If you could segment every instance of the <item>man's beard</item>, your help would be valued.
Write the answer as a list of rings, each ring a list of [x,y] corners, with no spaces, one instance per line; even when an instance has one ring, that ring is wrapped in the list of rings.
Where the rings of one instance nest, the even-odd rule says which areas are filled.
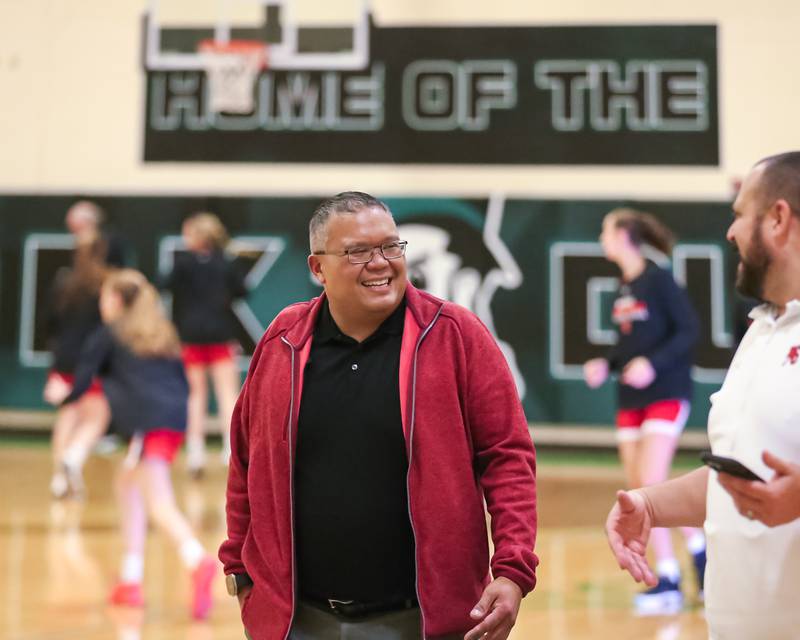
[[[736,288],[742,295],[763,301],[764,283],[771,263],[771,259],[764,244],[761,229],[759,225],[754,229],[751,239],[747,259],[740,251],[740,265],[737,271]]]

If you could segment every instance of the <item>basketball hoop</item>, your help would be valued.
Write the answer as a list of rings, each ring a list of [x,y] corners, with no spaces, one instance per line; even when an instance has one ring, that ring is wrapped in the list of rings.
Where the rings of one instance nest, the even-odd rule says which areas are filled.
[[[198,50],[202,54],[208,85],[209,108],[214,113],[225,112],[239,114],[251,113],[255,107],[254,90],[259,71],[267,66],[267,43],[245,40],[235,40],[224,42],[205,40],[200,43]]]

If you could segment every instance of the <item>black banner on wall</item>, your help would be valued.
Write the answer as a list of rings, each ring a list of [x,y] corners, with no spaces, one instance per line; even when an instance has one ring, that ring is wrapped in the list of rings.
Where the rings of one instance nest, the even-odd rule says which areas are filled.
[[[229,113],[212,99],[207,58],[196,49],[214,33],[211,29],[160,28],[146,15],[145,64],[147,79],[144,161],[233,162],[434,163],[649,165],[718,165],[717,34],[715,26],[412,27],[380,27],[365,18],[363,46],[359,52],[357,30],[298,29],[296,54],[279,49],[252,81],[245,112]],[[232,29],[232,37],[285,47],[273,14],[272,29]],[[328,53],[318,51],[328,40],[334,43]],[[336,46],[338,40],[350,55],[348,59]]]

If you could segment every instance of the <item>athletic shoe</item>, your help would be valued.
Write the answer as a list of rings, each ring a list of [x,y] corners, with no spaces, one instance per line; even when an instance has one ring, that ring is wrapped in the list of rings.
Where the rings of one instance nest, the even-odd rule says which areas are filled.
[[[144,607],[144,598],[141,583],[135,582],[117,582],[113,587],[109,597],[109,603],[116,606],[139,607]]]
[[[692,555],[698,587],[698,598],[701,602],[704,601],[704,578],[706,563],[706,552],[705,549]]]
[[[189,467],[188,470],[189,477],[193,480],[198,481],[203,479],[205,475],[205,466],[200,466],[198,467]]]
[[[669,615],[678,613],[682,609],[683,603],[683,597],[678,581],[673,581],[660,576],[657,585],[637,595],[634,601],[635,608],[638,615]]]
[[[195,480],[199,480],[203,478],[205,471],[206,457],[204,449],[195,449],[187,447],[186,466],[190,477]]]
[[[194,619],[199,620],[203,620],[207,618],[213,605],[212,590],[212,584],[217,572],[218,567],[216,559],[212,556],[206,555],[191,575],[192,583],[192,593],[191,614]]]
[[[109,434],[100,438],[95,445],[93,449],[93,453],[100,456],[109,456],[122,448],[122,443],[120,438],[113,434]]]

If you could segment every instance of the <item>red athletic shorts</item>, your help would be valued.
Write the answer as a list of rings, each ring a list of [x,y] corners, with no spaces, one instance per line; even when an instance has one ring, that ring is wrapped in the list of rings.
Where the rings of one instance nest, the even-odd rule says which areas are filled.
[[[634,440],[639,438],[642,433],[659,433],[678,436],[684,428],[691,407],[687,400],[677,399],[657,401],[643,408],[627,409],[619,409],[616,415],[617,434],[618,440]]]
[[[216,343],[212,344],[185,344],[182,349],[183,362],[186,367],[193,366],[204,366],[227,360],[233,360],[236,353],[235,345],[231,343]]]
[[[171,464],[174,460],[184,440],[184,433],[168,429],[156,429],[143,434],[136,434],[129,443],[124,466],[131,469],[137,466],[142,459],[159,459]]]
[[[141,458],[156,458],[172,463],[177,454],[180,449],[184,439],[184,433],[168,429],[158,429],[146,433],[143,440],[142,451]]]
[[[48,381],[52,378],[59,378],[67,384],[74,387],[74,375],[53,370],[48,373]],[[101,383],[98,378],[94,378],[89,388],[84,395],[95,394],[103,395],[103,392]]]

